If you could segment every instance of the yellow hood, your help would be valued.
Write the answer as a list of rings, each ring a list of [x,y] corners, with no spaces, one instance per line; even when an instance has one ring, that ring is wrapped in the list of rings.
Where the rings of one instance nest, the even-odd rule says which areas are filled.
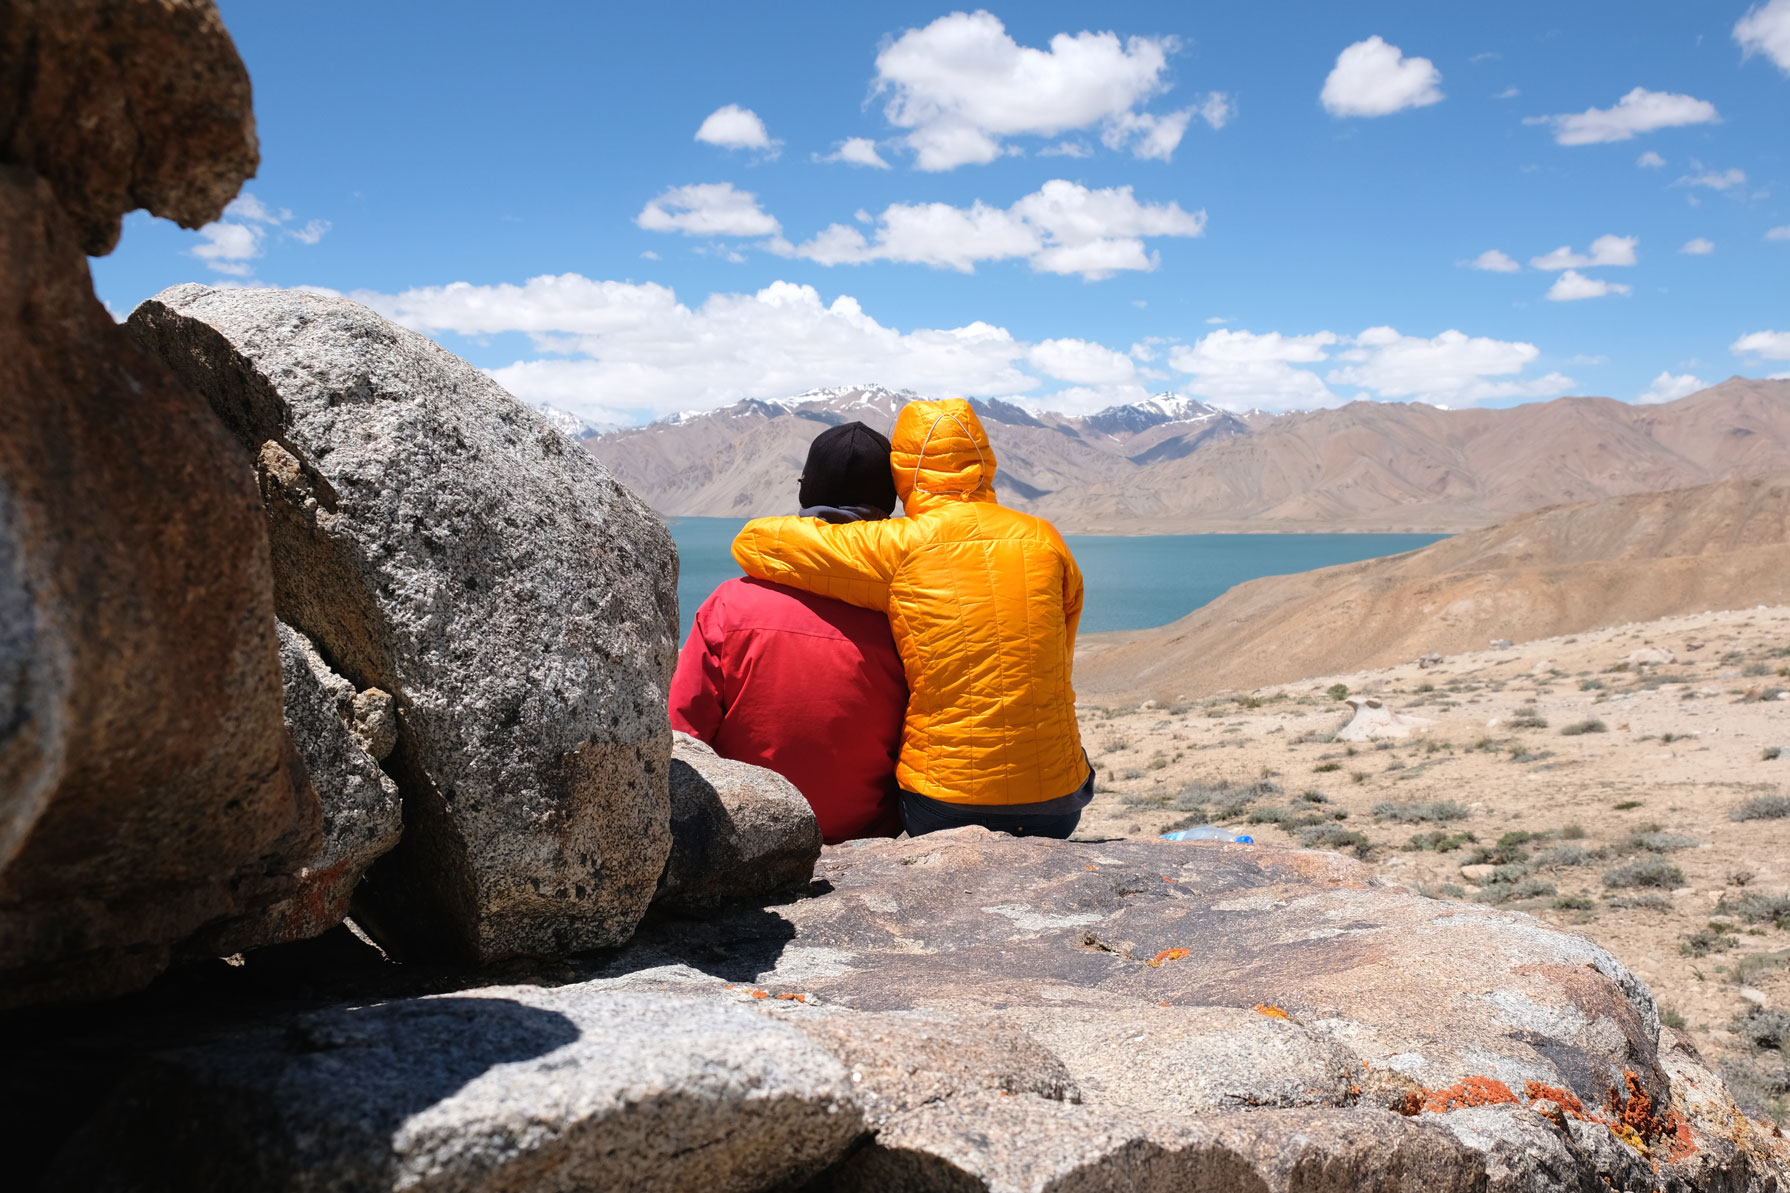
[[[957,500],[994,502],[993,482],[997,464],[986,434],[971,404],[961,399],[911,402],[900,411],[891,438],[891,466],[896,489],[906,511],[911,515],[939,502]]]

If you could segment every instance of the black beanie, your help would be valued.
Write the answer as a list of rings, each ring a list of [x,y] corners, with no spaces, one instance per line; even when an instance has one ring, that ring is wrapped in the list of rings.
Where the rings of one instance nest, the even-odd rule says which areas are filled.
[[[872,506],[891,513],[898,502],[890,464],[891,443],[884,435],[856,420],[826,429],[812,441],[800,483],[799,500],[803,508],[822,506]]]

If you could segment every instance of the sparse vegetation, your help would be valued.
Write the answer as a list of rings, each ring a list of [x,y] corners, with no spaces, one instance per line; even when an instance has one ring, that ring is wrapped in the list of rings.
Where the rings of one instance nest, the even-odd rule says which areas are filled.
[[[1525,711],[1507,721],[1509,728],[1516,730],[1524,730],[1545,729],[1549,727],[1549,722],[1543,717],[1532,711]]]
[[[1581,846],[1574,844],[1562,844],[1543,851],[1534,858],[1533,864],[1538,867],[1551,868],[1561,868],[1587,865],[1592,859],[1590,852]]]
[[[1477,897],[1480,902],[1496,904],[1557,895],[1557,889],[1554,884],[1531,877],[1523,877],[1511,882],[1494,881],[1483,887]]]
[[[1342,763],[1334,761],[1319,763],[1313,769],[1315,773],[1330,773],[1342,770]]]
[[[1655,853],[1663,853],[1697,846],[1699,843],[1695,837],[1655,830],[1635,834],[1629,838],[1629,844],[1634,848]]]
[[[1557,910],[1565,910],[1588,911],[1595,907],[1595,901],[1586,896],[1575,894],[1556,898],[1551,906]]]
[[[1409,849],[1416,851],[1432,851],[1440,853],[1451,852],[1467,844],[1475,843],[1476,839],[1471,832],[1463,832],[1451,834],[1443,830],[1433,830],[1428,832],[1415,834],[1410,839]]]
[[[1607,733],[1607,727],[1602,720],[1592,718],[1573,723],[1565,726],[1560,731],[1561,735],[1568,736],[1576,736],[1595,733]]]
[[[1790,796],[1779,794],[1754,798],[1731,811],[1731,819],[1738,822],[1769,819],[1782,819],[1790,817]]]
[[[1372,810],[1374,817],[1398,823],[1419,823],[1428,822],[1443,823],[1466,818],[1471,814],[1465,806],[1453,801],[1437,801],[1424,803],[1401,803],[1385,802],[1374,805]]]
[[[1635,809],[1643,806],[1643,802],[1638,800],[1625,800],[1617,803],[1613,806],[1615,810],[1622,811]]]
[[[1618,896],[1608,899],[1608,906],[1613,909],[1626,910],[1670,911],[1672,904],[1669,897],[1654,892],[1646,892],[1625,896]]]
[[[1780,928],[1790,927],[1790,896],[1748,895],[1740,899],[1732,908],[1732,914],[1736,914],[1749,923],[1769,923]],[[1717,911],[1727,910],[1726,898],[1718,906]]]
[[[1686,937],[1679,949],[1681,955],[1700,958],[1714,952],[1726,951],[1739,945],[1739,938],[1732,935],[1730,926],[1713,922]]]
[[[1326,693],[1331,700],[1338,702],[1345,700],[1350,694],[1350,690],[1345,684],[1337,683],[1326,689]]]
[[[1665,888],[1676,888],[1685,885],[1683,872],[1679,867],[1659,857],[1650,857],[1605,871],[1603,881],[1606,886],[1616,888],[1648,887]]]

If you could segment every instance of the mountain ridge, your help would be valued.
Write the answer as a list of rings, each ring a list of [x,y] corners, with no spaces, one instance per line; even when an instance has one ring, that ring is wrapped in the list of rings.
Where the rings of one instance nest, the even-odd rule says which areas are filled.
[[[1002,500],[1079,533],[1185,533],[1219,531],[1459,531],[1550,505],[1790,471],[1790,381],[1734,378],[1669,404],[1640,406],[1601,397],[1569,397],[1505,408],[1451,410],[1419,403],[1358,402],[1328,410],[1237,415],[1172,393],[1082,416],[1030,410],[996,399],[976,399],[999,461],[995,486]],[[661,513],[670,516],[757,516],[789,512],[808,443],[821,427],[857,418],[886,432],[912,392],[866,385],[807,391],[784,399],[755,399],[585,438],[584,445]]]

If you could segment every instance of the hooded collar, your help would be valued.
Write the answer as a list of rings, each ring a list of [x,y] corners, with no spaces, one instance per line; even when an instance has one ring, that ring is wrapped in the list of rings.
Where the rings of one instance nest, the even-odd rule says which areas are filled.
[[[910,516],[955,501],[996,503],[992,486],[997,464],[985,431],[972,406],[962,399],[911,402],[900,411],[891,438],[891,466],[898,495]]]

